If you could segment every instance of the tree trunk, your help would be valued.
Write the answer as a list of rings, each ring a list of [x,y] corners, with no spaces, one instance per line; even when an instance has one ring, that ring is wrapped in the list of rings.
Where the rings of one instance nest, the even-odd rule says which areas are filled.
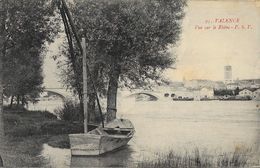
[[[3,48],[5,41],[5,25],[6,15],[5,8],[5,4],[4,0],[0,0],[0,146],[2,146],[4,142],[5,131],[4,130],[4,123],[3,106],[3,60],[5,52],[5,48]],[[4,167],[3,162],[0,154],[0,167]],[[0,153],[1,155],[1,150]]]
[[[22,105],[22,107],[25,107],[26,102],[25,97],[23,94],[21,101]]]
[[[90,94],[88,91],[88,101],[89,99],[88,104],[88,118],[90,123],[97,123],[96,119],[97,115],[96,117],[95,103],[96,105],[95,100],[96,102],[95,96],[95,92],[94,94],[93,89],[89,89],[88,90],[92,92]],[[89,86],[88,88],[90,88]]]
[[[88,108],[89,122],[92,123],[99,123],[100,120],[98,120],[98,115],[96,109],[96,94],[94,90],[94,87],[89,77],[88,82],[89,80],[88,89]],[[91,76],[94,84],[98,83],[96,81],[96,80],[98,76],[98,68],[99,68],[97,64],[96,65],[92,59],[91,62],[93,66],[94,64],[94,67],[89,67],[91,72],[88,73],[91,73]]]
[[[3,70],[2,55],[0,54],[0,55],[0,142],[2,138],[3,140],[4,132],[4,126],[3,111],[3,80],[2,76],[3,78],[3,72],[2,74]],[[2,37],[0,37],[0,41],[2,40]],[[1,43],[2,42],[0,42],[0,46],[2,46]],[[1,7],[1,3],[0,5]],[[3,52],[0,52],[1,53]]]
[[[3,82],[2,82],[3,80],[2,75],[3,77],[2,71],[3,73],[2,68],[3,64],[2,66],[2,60],[0,60],[0,142],[2,138],[3,140],[4,132],[4,126],[3,111]],[[2,39],[0,36],[0,40]],[[1,47],[1,43],[0,45]],[[1,54],[0,56],[1,58]]]
[[[115,66],[111,72],[109,81],[107,97],[107,122],[109,122],[115,119],[116,119],[117,105],[117,97],[118,81],[120,73],[120,70],[117,68]]]
[[[5,10],[5,4],[4,0],[0,0],[0,144],[1,144],[5,134],[4,131],[4,127],[3,110],[3,60],[4,54],[5,52],[3,47],[5,42],[5,21],[6,17]]]
[[[84,112],[83,108],[84,110],[83,98],[80,92],[79,95],[80,93],[79,98],[79,109],[80,107],[79,112],[79,122],[82,123],[84,122]]]
[[[0,167],[3,167],[4,166],[3,161],[0,155]]]
[[[20,95],[17,95],[17,105],[19,108],[20,102]]]

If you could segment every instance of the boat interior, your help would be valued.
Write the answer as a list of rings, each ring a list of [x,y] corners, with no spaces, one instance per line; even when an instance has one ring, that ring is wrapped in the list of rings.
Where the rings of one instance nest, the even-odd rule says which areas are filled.
[[[89,132],[90,134],[101,135],[114,135],[125,136],[129,136],[133,131],[133,129],[129,129],[113,128],[99,128],[101,127],[97,128]]]

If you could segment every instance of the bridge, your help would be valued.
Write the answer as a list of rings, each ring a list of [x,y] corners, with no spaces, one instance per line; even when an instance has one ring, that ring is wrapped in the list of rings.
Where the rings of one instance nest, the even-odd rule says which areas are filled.
[[[44,92],[48,92],[58,96],[59,97],[64,101],[67,99],[74,99],[76,98],[74,94],[73,96],[73,93],[70,91],[64,88],[46,88],[45,87]]]
[[[120,93],[121,97],[136,98],[136,99],[144,97],[148,98],[151,101],[156,101],[156,100],[164,98],[164,94],[168,92],[159,91],[141,90],[136,90],[132,92],[128,91],[119,91],[119,95]],[[73,93],[68,90],[64,88],[45,88],[44,92],[49,92],[60,97],[62,100],[71,99],[77,99]]]
[[[155,101],[159,99],[162,99],[163,98],[165,93],[160,91],[153,91],[147,90],[149,91],[143,90],[137,90],[133,92],[129,92],[122,95],[125,95],[122,97],[133,98],[133,97],[137,99],[144,97],[148,98],[151,101]]]

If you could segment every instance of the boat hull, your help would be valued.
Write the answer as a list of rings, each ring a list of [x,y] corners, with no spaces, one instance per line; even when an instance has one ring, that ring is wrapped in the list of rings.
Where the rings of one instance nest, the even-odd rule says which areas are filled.
[[[115,150],[126,145],[132,137],[123,137],[107,136],[103,135],[85,134],[71,134],[69,135],[71,147],[71,154],[74,155],[90,155],[88,156],[94,155],[98,155]]]
[[[111,151],[115,150],[124,146],[129,142],[132,137],[121,138],[109,137],[103,136],[102,138],[101,136],[100,151],[99,155],[100,154],[101,154]]]
[[[99,146],[101,137],[97,135],[91,135],[91,136],[88,134],[70,134],[69,136],[71,147],[71,155],[99,155]]]
[[[135,131],[133,126],[129,120],[117,120],[113,122],[106,125],[108,126],[104,128],[100,127],[99,127],[87,133],[77,134],[71,134],[69,135],[71,150],[71,154],[74,155],[84,155],[91,156],[98,155],[115,150],[124,146],[129,142],[133,135]]]

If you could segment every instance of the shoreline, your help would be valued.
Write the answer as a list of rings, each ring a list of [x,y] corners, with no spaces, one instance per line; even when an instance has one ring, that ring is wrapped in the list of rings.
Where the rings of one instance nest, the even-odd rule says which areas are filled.
[[[5,116],[5,121],[6,137],[5,142],[0,149],[2,157],[4,162],[4,166],[9,167],[45,167],[50,165],[50,160],[42,155],[43,149],[43,145],[46,144],[54,148],[58,148],[58,150],[66,149],[70,149],[69,143],[68,134],[76,132],[83,132],[82,127],[77,124],[63,121],[59,120],[52,114],[48,112],[44,111],[31,111],[11,110],[5,109],[4,118]],[[174,153],[174,162],[173,162],[171,157],[169,161],[169,156],[167,156],[171,153],[166,151],[160,154],[162,157],[150,159],[142,160],[138,163],[140,168],[147,167],[151,167],[159,161],[160,163],[165,162],[173,164],[178,159],[190,158],[190,160],[194,160],[196,155],[191,153],[188,156],[182,153]],[[208,159],[207,153],[203,154],[203,150],[199,148],[200,159]],[[219,156],[225,154],[218,152],[215,156],[210,156],[210,158]],[[236,156],[244,156],[243,151],[240,155]],[[253,157],[248,159],[253,161]],[[189,163],[194,165],[194,161]],[[193,152],[192,148],[189,152]],[[183,160],[183,164],[187,164]],[[255,158],[255,159],[257,163],[257,158]],[[234,154],[236,150],[235,148]]]
[[[80,125],[58,120],[56,116],[48,112],[44,111],[29,111],[22,109],[11,109],[5,108],[4,113],[5,133],[6,135],[2,145],[1,143],[0,151],[3,161],[5,167],[42,167],[47,166],[46,160],[41,155],[43,144],[49,144],[50,146],[64,148],[69,148],[69,141],[65,139],[69,133],[77,133],[83,131]]]

